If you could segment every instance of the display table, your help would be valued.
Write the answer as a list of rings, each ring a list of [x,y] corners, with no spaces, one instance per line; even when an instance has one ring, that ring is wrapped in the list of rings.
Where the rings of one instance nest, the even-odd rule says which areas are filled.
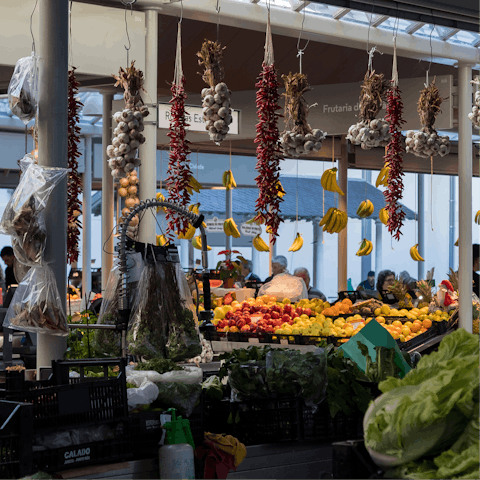
[[[263,347],[268,346],[272,348],[286,348],[291,349],[298,350],[304,353],[307,352],[313,352],[317,348],[316,345],[307,345],[285,344],[270,343],[248,342],[222,341],[211,341],[212,348],[215,354],[216,353],[230,352],[236,349],[244,349],[250,346],[255,345],[259,347]]]
[[[244,288],[240,289],[232,288],[229,289],[225,288],[214,288],[210,292],[218,297],[223,297],[229,293],[235,293],[236,300],[241,303],[245,301],[249,298],[253,298],[255,294],[255,289],[249,288]]]

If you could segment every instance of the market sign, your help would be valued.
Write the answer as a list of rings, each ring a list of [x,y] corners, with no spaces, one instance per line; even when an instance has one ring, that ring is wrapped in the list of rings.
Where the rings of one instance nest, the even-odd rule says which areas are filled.
[[[205,132],[205,121],[203,118],[203,107],[199,106],[190,106],[186,105],[186,120],[189,125],[186,129],[191,131],[200,132]],[[160,103],[158,106],[158,128],[163,129],[170,129],[171,111],[171,104],[167,103]],[[233,120],[229,127],[229,134],[239,135],[239,110],[233,110],[233,108],[231,113]]]
[[[207,224],[206,232],[213,233],[224,233],[224,225],[225,219],[219,219],[216,216],[212,219],[205,220],[206,226]]]
[[[241,234],[247,236],[254,237],[261,234],[262,232],[262,228],[256,224],[252,224],[242,223],[240,226],[240,230]]]

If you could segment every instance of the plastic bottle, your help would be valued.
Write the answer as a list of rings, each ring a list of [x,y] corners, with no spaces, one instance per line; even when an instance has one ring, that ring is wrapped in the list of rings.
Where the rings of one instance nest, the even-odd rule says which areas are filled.
[[[175,409],[170,409],[166,412],[172,412],[172,420],[162,426],[166,431],[165,444],[159,448],[159,461],[160,479],[195,479],[194,456],[194,442],[191,433],[189,421],[180,417],[176,418],[176,413]]]

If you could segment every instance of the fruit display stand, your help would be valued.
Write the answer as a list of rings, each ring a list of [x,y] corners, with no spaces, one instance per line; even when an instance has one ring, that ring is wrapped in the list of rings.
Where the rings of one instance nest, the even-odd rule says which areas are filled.
[[[249,288],[212,288],[211,291],[212,294],[218,297],[224,297],[228,294],[235,294],[236,300],[241,303],[251,298],[255,295],[255,289]]]

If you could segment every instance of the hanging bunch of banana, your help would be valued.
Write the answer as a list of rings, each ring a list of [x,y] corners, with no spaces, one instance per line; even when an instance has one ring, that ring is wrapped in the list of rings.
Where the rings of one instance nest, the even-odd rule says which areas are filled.
[[[289,249],[288,251],[294,252],[299,251],[302,247],[304,242],[303,239],[302,235],[299,233],[297,233],[296,237],[293,243]]]
[[[190,224],[186,232],[184,233],[177,233],[177,238],[181,240],[190,240],[194,237],[196,230],[194,226]]]
[[[459,247],[459,239],[457,239],[454,245],[457,247]]]
[[[323,188],[327,191],[339,193],[341,195],[345,195],[338,185],[336,177],[337,168],[332,168],[325,171],[321,178],[321,184]]]
[[[236,187],[237,187],[233,174],[231,170],[226,170],[223,174],[222,182],[227,191]]]
[[[373,244],[370,240],[364,239],[359,249],[356,254],[358,256],[366,256],[370,255],[373,249]]]
[[[201,236],[196,236],[192,239],[192,243],[193,247],[199,250],[202,250],[202,243]],[[207,250],[209,251],[213,249],[211,247],[207,245]]]
[[[201,204],[200,203],[196,203],[189,206],[188,209],[189,211],[197,215],[201,214],[200,213],[199,208]],[[202,221],[202,225],[205,229],[207,227],[206,223]]]
[[[236,224],[233,218],[229,218],[225,220],[224,225],[224,231],[227,236],[231,236],[234,238],[240,238],[240,233]]]
[[[270,250],[268,246],[265,242],[261,237],[262,236],[258,235],[253,238],[253,239],[252,243],[255,249],[260,252],[269,252]]]
[[[156,238],[156,245],[159,246],[164,246],[168,243],[168,239],[164,236],[166,235],[157,235]]]
[[[156,195],[156,200],[159,201],[166,201],[165,197],[164,196],[161,192],[158,192]],[[164,207],[157,207],[157,213],[159,213],[162,211],[166,213],[167,209]]]
[[[276,185],[277,193],[277,194],[279,198],[283,198],[285,196],[286,192],[284,190],[282,185],[280,181],[278,181]]]
[[[187,188],[187,191],[192,195],[194,191],[198,193],[200,193],[201,188],[202,190],[202,185],[195,179],[193,175],[191,175],[189,179],[189,184]]]
[[[323,226],[323,230],[331,234],[338,233],[346,227],[348,220],[348,215],[344,212],[336,208],[331,207],[327,212],[318,225],[321,227]]]
[[[253,218],[247,221],[246,220],[246,224],[255,224],[258,226],[264,224],[264,219],[263,217],[257,218],[258,217],[253,217]]]
[[[420,255],[418,251],[418,244],[417,244],[410,248],[410,255],[413,260],[418,262],[422,261],[423,262],[424,260]]]
[[[389,214],[386,208],[382,208],[379,213],[379,218],[381,222],[385,225],[387,225],[389,217]]]
[[[368,199],[366,200],[361,202],[357,210],[356,214],[361,218],[366,218],[372,215],[374,211],[374,206],[372,202]]]
[[[477,212],[475,216],[475,223],[478,225],[480,225],[480,210],[478,211]]]
[[[388,178],[390,170],[390,167],[386,165],[381,170],[377,178],[376,182],[376,186],[377,188],[380,186],[387,187],[388,185]]]

